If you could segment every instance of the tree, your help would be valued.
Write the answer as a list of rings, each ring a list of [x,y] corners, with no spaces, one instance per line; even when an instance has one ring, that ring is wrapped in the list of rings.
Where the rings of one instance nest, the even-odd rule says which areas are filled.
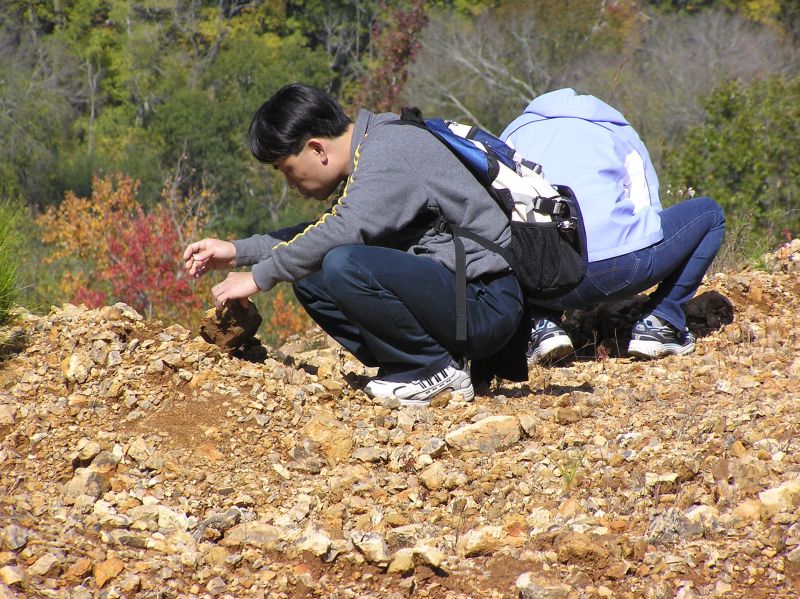
[[[422,47],[404,95],[409,103],[420,105],[427,112],[456,119],[463,119],[497,133],[532,99],[543,92],[569,84],[573,66],[584,56],[610,46],[618,50],[628,31],[636,22],[635,4],[627,2],[609,3],[598,0],[572,0],[568,3],[542,0],[533,11],[525,3],[507,3],[474,19],[468,19],[452,12],[434,14],[423,36]]]
[[[47,205],[61,190],[60,183],[65,174],[63,165],[67,163],[73,136],[70,126],[77,115],[71,100],[80,90],[74,79],[79,72],[79,66],[62,43],[42,33],[53,23],[40,20],[40,14],[52,17],[41,3],[6,2],[2,12],[3,18],[0,24],[0,136],[0,197],[21,199],[34,206]]]
[[[408,70],[420,46],[418,37],[427,22],[427,17],[423,0],[410,0],[408,7],[395,7],[387,9],[387,14],[381,21],[373,24],[372,44],[374,48],[375,58],[369,63],[365,80],[352,103],[365,106],[377,111],[398,110],[397,102],[408,77]]]
[[[667,180],[672,189],[692,187],[699,194],[713,196],[725,209],[730,222],[752,215],[759,230],[777,233],[786,228],[796,236],[800,229],[800,133],[797,124],[800,120],[800,75],[789,79],[776,76],[747,85],[734,81],[724,83],[705,99],[704,106],[708,114],[708,121],[687,131],[684,145],[669,152],[667,156]]]
[[[179,258],[188,240],[198,237],[207,219],[210,197],[207,191],[201,190],[191,197],[177,193],[177,185],[166,185],[161,202],[147,212],[137,200],[138,182],[122,175],[94,179],[91,198],[83,198],[69,192],[59,207],[50,207],[38,220],[45,242],[53,247],[47,262],[65,261],[69,267],[62,279],[62,291],[71,299],[95,307],[111,301],[123,301],[150,317],[173,318],[186,323],[193,320],[200,305],[201,293],[196,293],[191,282],[184,276]]]
[[[604,57],[605,67],[592,60],[580,69],[581,85],[620,108],[644,139],[658,168],[662,166],[660,157],[663,148],[681,145],[683,136],[689,128],[700,124],[707,117],[702,100],[724,81],[734,79],[747,83],[776,74],[787,75],[797,71],[797,52],[775,29],[748,21],[742,17],[722,10],[708,10],[695,15],[661,15],[648,22],[641,43],[624,64],[612,57]]]

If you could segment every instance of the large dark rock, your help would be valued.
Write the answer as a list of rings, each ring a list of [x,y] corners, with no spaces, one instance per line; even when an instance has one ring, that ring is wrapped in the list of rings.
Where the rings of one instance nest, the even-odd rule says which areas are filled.
[[[233,353],[247,344],[253,338],[261,323],[262,319],[254,303],[248,300],[245,306],[238,301],[231,301],[220,310],[213,308],[207,311],[200,325],[200,334],[207,342],[215,344],[228,353]]]

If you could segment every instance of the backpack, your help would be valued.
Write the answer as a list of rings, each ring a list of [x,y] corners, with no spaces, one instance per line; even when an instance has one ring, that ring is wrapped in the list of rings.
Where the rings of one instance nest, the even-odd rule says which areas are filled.
[[[572,290],[582,281],[586,273],[587,257],[584,226],[577,200],[570,187],[550,184],[543,175],[541,166],[525,159],[497,137],[477,127],[439,119],[425,120],[417,108],[403,108],[398,123],[413,125],[427,130],[451,150],[484,187],[508,217],[511,230],[511,242],[504,248],[474,233],[465,227],[455,225],[440,216],[434,224],[434,229],[452,234],[456,251],[456,339],[460,342],[466,341],[466,259],[462,238],[467,238],[502,256],[513,270],[527,299],[546,299],[560,296]]]

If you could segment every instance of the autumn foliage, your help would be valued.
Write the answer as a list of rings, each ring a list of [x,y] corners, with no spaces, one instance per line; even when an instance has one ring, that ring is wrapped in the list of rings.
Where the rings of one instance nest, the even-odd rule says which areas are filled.
[[[197,284],[183,274],[180,259],[185,244],[199,233],[206,221],[209,198],[205,191],[182,196],[169,180],[158,204],[146,211],[136,197],[139,183],[124,174],[93,178],[92,196],[84,199],[69,192],[60,205],[49,209],[37,219],[45,243],[52,245],[53,249],[47,260],[51,262],[61,261],[67,268],[60,284],[62,292],[71,301],[93,307],[120,301],[127,303],[148,317],[171,318],[179,322],[190,323],[196,318],[202,297],[207,296],[207,290],[194,288]]]
[[[386,13],[385,18],[373,24],[372,35],[375,57],[368,66],[368,72],[354,99],[354,105],[367,106],[376,111],[396,110],[398,98],[408,78],[408,69],[420,47],[419,36],[428,21],[425,4],[422,0],[411,0],[404,6],[385,6]]]
[[[288,299],[283,288],[279,287],[271,292],[271,304],[268,309],[268,315],[262,326],[266,336],[280,342],[284,341],[293,334],[300,333],[313,326],[313,322],[302,307]]]

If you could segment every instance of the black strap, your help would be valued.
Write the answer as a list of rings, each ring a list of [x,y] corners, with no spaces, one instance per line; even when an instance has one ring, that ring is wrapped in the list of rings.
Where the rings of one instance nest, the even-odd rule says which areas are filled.
[[[466,288],[466,262],[465,249],[462,241],[457,234],[453,231],[453,239],[455,247],[456,291],[456,341],[459,346],[467,342]],[[460,353],[466,354],[465,350]]]
[[[466,253],[462,238],[467,238],[477,243],[486,249],[499,254],[508,261],[506,249],[471,231],[451,223],[442,217],[438,217],[435,227],[439,231],[449,231],[452,235],[455,248],[456,301],[456,342],[466,351],[465,344],[467,340],[466,285],[467,287],[466,270]]]

